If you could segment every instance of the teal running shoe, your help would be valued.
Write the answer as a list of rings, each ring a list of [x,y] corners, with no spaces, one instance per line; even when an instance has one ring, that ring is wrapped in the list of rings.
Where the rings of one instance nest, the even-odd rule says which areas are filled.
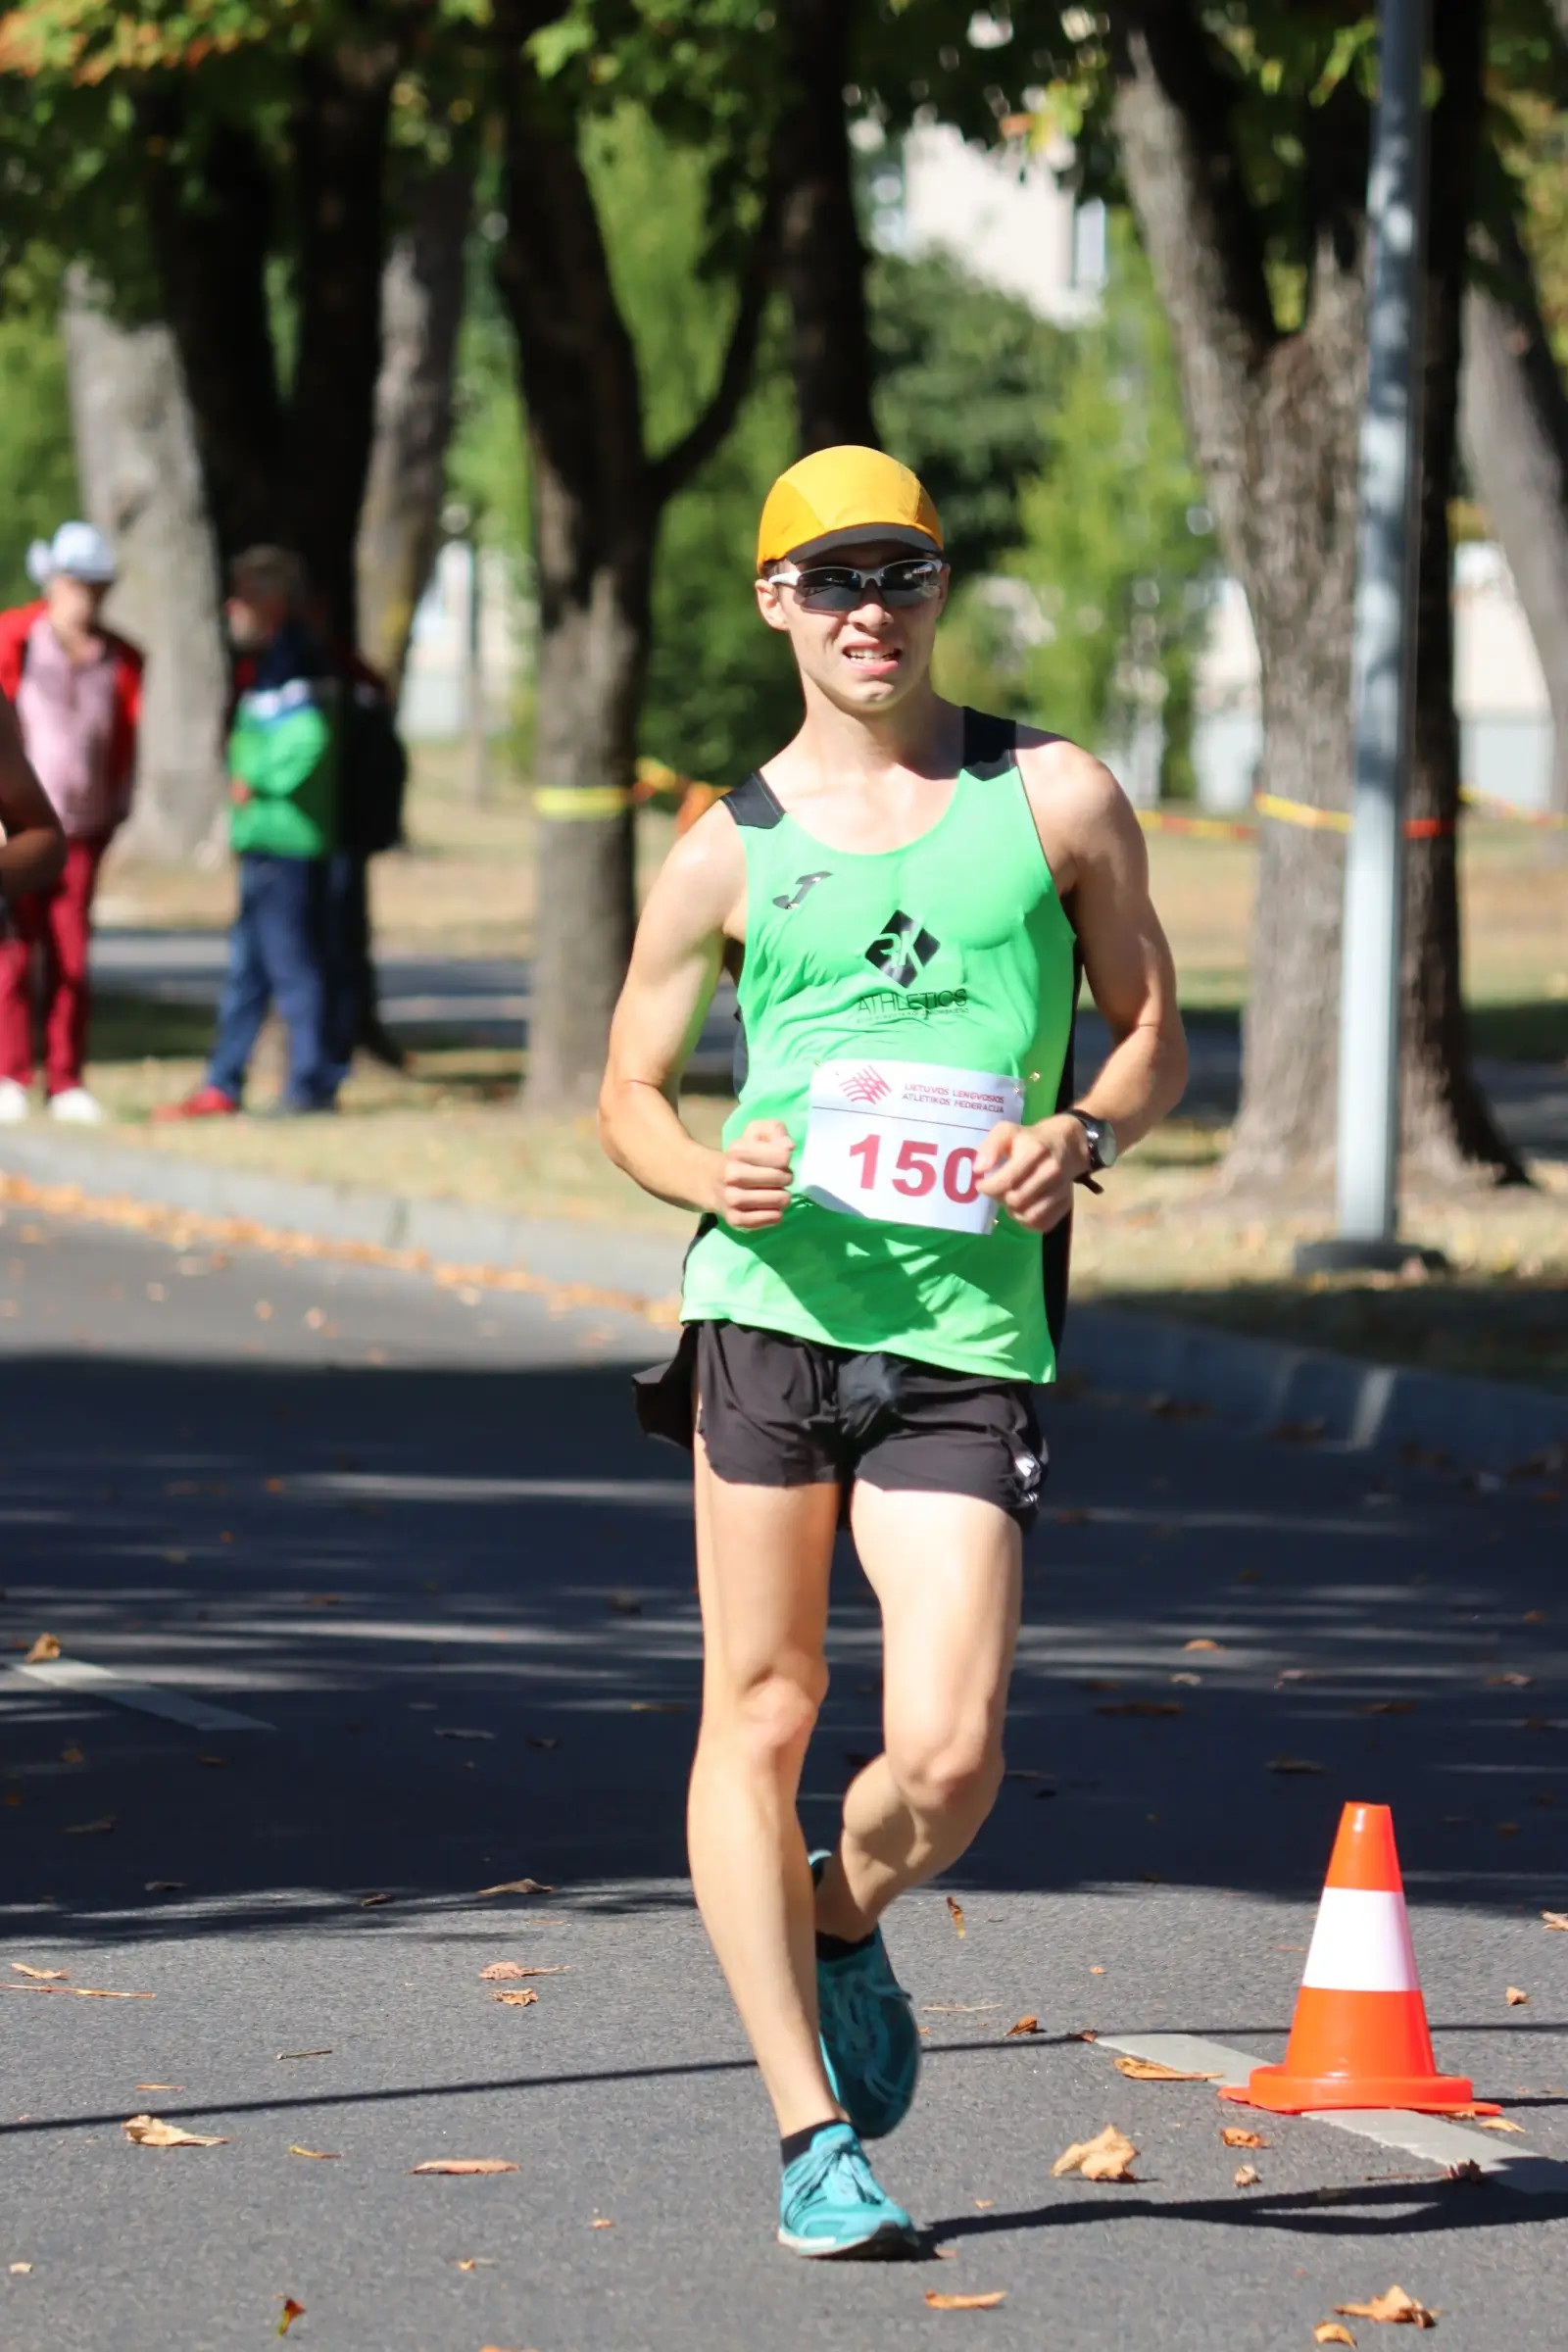
[[[821,2046],[830,2088],[861,2138],[876,2139],[891,2133],[907,2114],[915,2093],[920,2064],[919,2035],[908,1997],[893,1974],[880,1930],[869,1944],[837,1958],[817,1960],[816,1971]],[[812,1879],[818,1879],[829,1855],[825,1851],[811,1856]]]
[[[919,2241],[909,2216],[879,2188],[853,2127],[836,2123],[817,2132],[809,2147],[785,2169],[781,2185],[779,2242],[788,2249],[807,2258],[902,2259],[919,2253]]]

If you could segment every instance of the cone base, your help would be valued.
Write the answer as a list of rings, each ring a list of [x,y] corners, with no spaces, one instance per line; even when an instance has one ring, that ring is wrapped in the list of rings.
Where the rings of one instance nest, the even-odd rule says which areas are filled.
[[[1476,2100],[1470,2080],[1433,2075],[1415,2078],[1342,2076],[1313,2079],[1291,2075],[1283,2066],[1255,2068],[1246,2086],[1222,2087],[1219,2096],[1228,2101],[1286,2115],[1334,2110],[1392,2110],[1438,2114],[1493,2115],[1501,2112],[1496,2103]]]

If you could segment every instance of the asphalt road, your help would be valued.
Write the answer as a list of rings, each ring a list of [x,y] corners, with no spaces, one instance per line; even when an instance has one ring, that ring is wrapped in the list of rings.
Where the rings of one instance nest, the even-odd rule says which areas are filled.
[[[1186,2032],[1277,2056],[1341,1802],[1393,1802],[1439,2053],[1525,2128],[1507,2146],[1568,2161],[1568,1941],[1538,1915],[1568,1908],[1565,1509],[1539,1478],[1485,1492],[1438,1471],[1281,1442],[1241,1443],[1196,1420],[1064,1398],[1048,1415],[1057,1466],[1030,1565],[1008,1780],[991,1825],[959,1872],[902,1907],[890,1942],[930,2033],[922,2097],[879,2166],[927,2230],[928,2261],[908,2267],[804,2266],[774,2247],[776,2157],[766,2111],[682,1878],[681,1790],[696,1716],[698,1637],[681,1464],[635,1436],[622,1367],[659,1349],[636,1321],[368,1268],[191,1249],[11,1209],[0,1227],[0,1644],[58,1635],[71,1661],[252,1720],[207,1729],[31,1678],[0,1665],[0,1836],[6,2072],[0,2160],[0,2342],[8,2352],[220,2352],[269,2341],[293,2297],[292,2343],[343,2352],[789,2352],[982,2341],[990,2350],[1310,2347],[1314,2323],[1397,2281],[1432,2308],[1450,2351],[1558,2347],[1568,2286],[1568,2196],[1446,2180],[1438,2166],[1309,2121],[1260,2121],[1259,2186],[1238,2190],[1208,2085],[1127,2082],[1080,2033]],[[876,1623],[848,1556],[839,1583],[834,1686],[806,1773],[803,1812],[817,1833],[877,1726]],[[1113,2121],[1139,2145],[1133,2185],[1052,2180],[1055,2154]],[[147,2110],[225,2144],[165,2150],[129,2144],[121,2125]],[[502,1959],[541,1970],[535,2005],[501,2004],[479,1972]],[[415,2177],[412,2166],[446,2157],[508,2159],[497,2178]],[[14,1962],[137,2001],[42,1991]],[[976,2313],[930,2310],[926,2290],[1006,2295]],[[548,1892],[478,1894],[526,1876]]]

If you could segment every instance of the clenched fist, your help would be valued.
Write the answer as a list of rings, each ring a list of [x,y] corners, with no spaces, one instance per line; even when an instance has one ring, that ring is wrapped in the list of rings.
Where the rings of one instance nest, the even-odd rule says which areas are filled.
[[[1015,1221],[1030,1231],[1045,1233],[1056,1225],[1070,1209],[1074,1182],[1089,1171],[1091,1155],[1088,1139],[1080,1122],[1071,1116],[1054,1116],[1029,1126],[1002,1121],[990,1131],[975,1159],[980,1192],[998,1200]]]
[[[786,1125],[776,1120],[756,1120],[721,1153],[711,1205],[724,1222],[740,1230],[756,1230],[779,1224],[792,1197],[791,1161],[794,1148]]]

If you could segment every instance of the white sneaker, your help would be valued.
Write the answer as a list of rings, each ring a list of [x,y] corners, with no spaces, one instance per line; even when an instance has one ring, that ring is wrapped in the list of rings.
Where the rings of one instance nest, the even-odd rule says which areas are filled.
[[[24,1122],[30,1114],[31,1104],[29,1091],[12,1077],[0,1078],[0,1123],[11,1124]]]
[[[105,1124],[108,1115],[101,1103],[83,1087],[77,1086],[61,1091],[50,1098],[47,1106],[49,1116],[62,1122],[89,1125]]]

